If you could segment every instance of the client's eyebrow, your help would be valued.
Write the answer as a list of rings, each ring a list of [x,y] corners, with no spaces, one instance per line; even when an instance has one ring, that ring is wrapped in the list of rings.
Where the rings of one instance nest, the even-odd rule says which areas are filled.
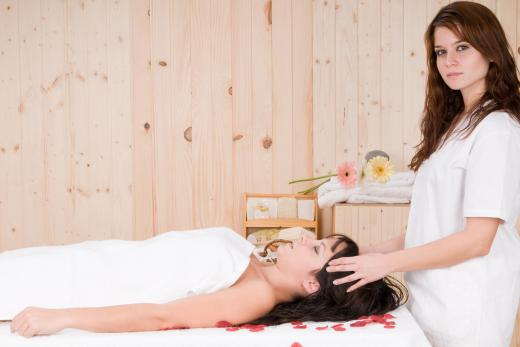
[[[326,248],[326,246],[324,241],[322,241],[320,245],[320,248],[322,248],[322,253],[324,253]],[[332,252],[332,249],[331,250]]]

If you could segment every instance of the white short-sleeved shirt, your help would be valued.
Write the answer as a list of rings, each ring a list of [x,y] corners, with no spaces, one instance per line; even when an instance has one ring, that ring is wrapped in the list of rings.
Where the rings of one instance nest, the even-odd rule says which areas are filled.
[[[410,293],[409,308],[435,347],[508,347],[512,336],[520,294],[520,238],[515,228],[520,212],[520,124],[505,112],[491,112],[465,140],[459,135],[452,136],[444,145],[423,162],[417,173],[414,185],[405,243],[405,248],[422,245],[465,229],[466,217],[495,217],[502,220],[488,255],[472,259],[456,265],[439,269],[408,272],[405,277]],[[464,128],[467,123],[463,121],[458,129]]]

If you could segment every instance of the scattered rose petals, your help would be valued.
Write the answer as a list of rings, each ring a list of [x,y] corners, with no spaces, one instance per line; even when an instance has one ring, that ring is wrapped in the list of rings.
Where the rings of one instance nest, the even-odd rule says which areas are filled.
[[[230,322],[226,321],[219,321],[218,323],[217,321],[216,327],[219,328],[231,327],[233,325]]]
[[[293,329],[306,329],[307,327],[307,325],[301,324],[299,325],[295,325],[294,324]]]
[[[346,328],[342,326],[337,326],[339,327],[333,327],[333,330],[338,331],[345,331],[346,329]]]
[[[229,327],[225,329],[227,330],[225,331],[237,331],[241,329],[238,327]]]
[[[357,321],[353,323],[350,324],[351,327],[363,327],[367,325],[367,323],[363,320],[361,321]]]
[[[324,330],[328,329],[328,326],[319,326],[321,327],[316,327],[316,330]]]
[[[291,345],[291,347],[302,347],[302,345],[301,344],[297,342],[293,342]]]
[[[332,328],[343,327],[343,323],[339,323],[334,325],[333,324]]]
[[[388,319],[396,318],[393,315],[389,314],[385,314],[383,315],[372,315],[368,317],[366,316],[359,317],[357,321],[350,324],[350,326],[355,327],[363,327],[369,324],[377,323],[385,326],[385,328],[394,327],[395,327],[396,322],[394,321],[389,321]]]
[[[257,332],[262,331],[265,329],[262,327],[258,327],[254,328],[249,328],[248,330],[251,332]]]

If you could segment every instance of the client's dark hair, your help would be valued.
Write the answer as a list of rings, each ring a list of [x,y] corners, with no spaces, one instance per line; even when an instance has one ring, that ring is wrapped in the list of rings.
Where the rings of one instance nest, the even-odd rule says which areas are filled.
[[[406,302],[408,297],[406,289],[399,281],[389,276],[367,284],[349,293],[345,291],[358,281],[337,285],[332,284],[334,280],[352,274],[352,271],[342,272],[327,272],[328,261],[323,268],[316,273],[316,277],[320,285],[320,289],[316,292],[295,301],[281,303],[277,305],[266,315],[249,323],[252,324],[280,324],[295,321],[346,321],[356,319],[361,316],[380,315],[395,309]],[[357,244],[351,239],[344,235],[331,235],[338,240],[332,247],[333,253],[340,244],[346,244],[345,248],[334,254],[329,261],[336,258],[356,256],[360,254]]]

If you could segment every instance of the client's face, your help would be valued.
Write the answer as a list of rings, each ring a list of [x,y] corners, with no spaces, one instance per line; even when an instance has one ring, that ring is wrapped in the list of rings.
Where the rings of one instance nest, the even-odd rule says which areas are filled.
[[[312,276],[324,266],[333,255],[345,247],[344,242],[337,246],[333,252],[332,247],[336,244],[337,239],[333,237],[327,238],[320,240],[315,240],[304,236],[300,240],[295,242],[281,245],[277,250],[277,265],[280,270],[290,276],[296,279],[304,279]]]

